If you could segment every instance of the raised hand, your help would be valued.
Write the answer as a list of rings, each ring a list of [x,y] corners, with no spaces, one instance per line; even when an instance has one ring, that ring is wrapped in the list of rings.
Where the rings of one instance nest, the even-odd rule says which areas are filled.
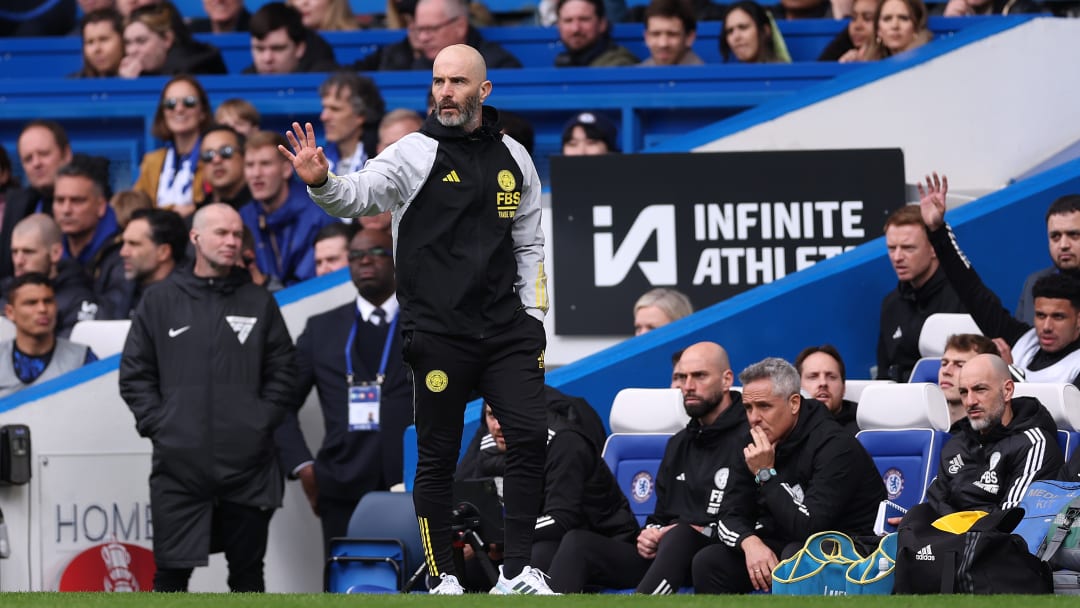
[[[946,199],[948,188],[948,181],[946,176],[940,176],[935,172],[930,176],[926,176],[926,184],[925,189],[922,183],[917,184],[920,200],[920,208],[922,217],[929,230],[933,231],[939,229],[944,223],[944,217],[946,206]]]
[[[310,186],[318,186],[324,184],[328,178],[329,165],[322,147],[317,146],[313,127],[310,122],[306,123],[303,130],[298,122],[292,122],[292,130],[285,133],[287,139],[295,153],[280,145],[278,147],[279,151],[291,162],[298,177]]]

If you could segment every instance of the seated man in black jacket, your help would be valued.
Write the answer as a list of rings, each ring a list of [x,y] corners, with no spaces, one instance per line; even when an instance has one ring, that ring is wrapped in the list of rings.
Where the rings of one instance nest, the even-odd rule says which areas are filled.
[[[741,593],[772,588],[771,572],[781,558],[794,554],[810,535],[825,530],[840,530],[854,536],[871,535],[879,502],[887,497],[884,484],[870,456],[851,434],[844,432],[821,403],[800,396],[800,376],[793,366],[780,358],[767,358],[746,368],[739,377],[743,387],[743,401],[750,429],[749,437],[743,437],[743,466],[733,469],[727,499],[732,503],[720,514],[716,525],[720,542],[701,550],[692,561],[695,593]]]
[[[959,373],[959,392],[968,415],[952,428],[952,437],[943,448],[937,477],[928,490],[926,502],[939,514],[970,510],[990,510],[1017,506],[1033,480],[1052,478],[1063,464],[1063,457],[1056,440],[1056,425],[1050,414],[1036,399],[1029,397],[1013,397],[1013,382],[1008,366],[996,355],[980,354],[967,361]]]
[[[549,401],[547,456],[545,462],[543,507],[536,523],[530,564],[542,570],[548,569],[562,539],[570,530],[587,530],[631,547],[639,531],[637,521],[613,474],[601,456],[601,439],[584,424],[564,408],[574,408],[572,399],[547,386],[545,394]],[[484,419],[489,432],[482,438],[474,472],[480,477],[501,477],[505,464],[506,445],[502,430],[489,405],[484,405]],[[493,583],[487,580],[485,590]],[[474,583],[470,587],[481,587]]]
[[[727,352],[719,344],[704,342],[687,347],[676,365],[673,382],[682,390],[685,410],[691,419],[686,428],[673,436],[669,441],[655,479],[656,507],[637,536],[636,545],[608,538],[587,530],[574,530],[565,535],[552,561],[550,572],[552,589],[565,593],[582,591],[586,586],[635,587],[639,593],[658,594],[675,593],[690,577],[690,565],[696,553],[718,542],[715,521],[731,502],[727,497],[737,484],[750,485],[749,474],[734,467],[740,460],[747,428],[746,418],[738,392],[730,391],[733,380]]]

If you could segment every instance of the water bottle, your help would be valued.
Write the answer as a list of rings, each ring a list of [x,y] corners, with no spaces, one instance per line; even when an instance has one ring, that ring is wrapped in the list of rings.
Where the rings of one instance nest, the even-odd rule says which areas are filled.
[[[878,559],[878,574],[877,578],[881,578],[887,575],[890,568],[889,559],[883,556]]]

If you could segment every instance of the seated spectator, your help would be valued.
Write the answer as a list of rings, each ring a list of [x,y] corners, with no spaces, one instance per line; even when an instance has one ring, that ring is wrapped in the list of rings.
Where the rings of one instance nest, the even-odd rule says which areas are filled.
[[[811,346],[800,352],[795,361],[795,366],[800,375],[802,391],[810,397],[822,403],[840,426],[854,436],[859,430],[856,419],[857,411],[857,403],[844,399],[846,387],[846,369],[842,358],[834,346],[828,344],[820,346]]]
[[[967,362],[979,354],[988,354],[999,355],[998,349],[990,339],[977,334],[955,334],[948,337],[940,362],[938,377],[938,384],[945,396],[950,411],[950,426],[954,425],[960,420],[966,418],[966,409],[963,404],[959,386],[960,371]]]
[[[694,312],[693,306],[688,297],[677,290],[670,288],[654,288],[639,297],[634,306],[634,335],[638,336],[690,315]]]
[[[13,340],[0,342],[0,397],[4,397],[23,389],[58,377],[65,373],[97,360],[96,356],[87,346],[73,343],[55,334],[57,310],[53,288],[48,278],[40,273],[29,273],[16,278],[8,289],[4,315],[15,325],[15,336]]]
[[[952,436],[943,448],[937,476],[927,491],[926,503],[939,515],[968,510],[990,511],[1018,506],[1032,481],[1054,477],[1063,464],[1063,456],[1056,440],[1057,428],[1053,418],[1035,397],[1013,397],[1014,384],[1007,364],[997,355],[981,354],[969,360],[959,372],[959,391],[968,415],[953,427]]]
[[[116,310],[123,290],[123,265],[119,255],[120,243],[120,232],[114,212],[108,204],[108,160],[96,157],[87,157],[82,161],[78,155],[73,162],[61,168],[57,175],[53,215],[63,234],[64,259],[72,259],[79,263],[93,280],[94,290],[98,303],[106,311]]]
[[[638,22],[642,20],[635,17],[641,7],[635,7],[632,11],[627,5],[626,0],[603,0],[604,8],[604,13],[609,23],[617,23],[625,21],[633,21]],[[558,0],[541,0],[536,4],[535,19],[537,25],[548,27],[556,25],[558,20]],[[710,0],[694,0],[699,3],[708,4]]]
[[[5,280],[3,289],[5,293],[12,280],[27,274],[38,273],[49,279],[52,285],[57,313],[55,332],[60,337],[69,337],[73,326],[79,321],[105,318],[104,311],[100,314],[92,282],[81,266],[75,261],[63,258],[62,232],[51,216],[44,214],[33,214],[18,222],[13,229],[11,255],[14,266],[14,277]]]
[[[280,2],[271,2],[264,5],[255,12],[250,22],[252,65],[244,69],[242,73],[279,74],[333,71],[337,68],[333,50],[323,37],[304,26],[299,11]]]
[[[356,225],[336,222],[323,226],[315,236],[313,246],[315,269],[316,276],[322,276],[349,266],[349,244],[357,230]]]
[[[752,0],[742,0],[729,6],[723,22],[722,35],[719,40],[720,52],[724,62],[729,62],[733,56],[740,63],[790,63],[791,59],[781,35],[770,13],[760,5]]]
[[[123,17],[115,9],[107,8],[85,14],[81,21],[81,26],[83,66],[80,71],[71,76],[80,78],[111,77],[117,76],[125,50],[123,38]]]
[[[125,54],[119,68],[119,76],[126,78],[153,75],[205,74],[227,74],[226,66],[219,50],[213,46],[194,39],[175,6],[169,1],[159,3],[141,7],[132,12],[127,21],[123,34]]]
[[[412,109],[398,108],[386,114],[379,123],[378,134],[378,142],[376,146],[376,154],[380,153],[388,147],[406,135],[420,130],[423,125],[424,118]],[[500,119],[504,114],[500,111]]]
[[[1046,226],[1049,252],[1052,262],[1052,266],[1030,274],[1025,281],[1016,310],[1016,318],[1029,324],[1034,322],[1034,310],[1032,287],[1039,278],[1056,273],[1062,273],[1080,279],[1080,194],[1069,194],[1060,197],[1053,201],[1046,213]]]
[[[203,7],[208,17],[193,19],[190,24],[191,31],[198,33],[221,33],[244,32],[248,31],[251,15],[244,6],[243,0],[203,0]]]
[[[931,40],[932,34],[928,28],[927,8],[922,0],[885,0],[878,6],[875,16],[873,35],[865,53],[862,54],[862,59],[870,61],[879,60],[922,46]]]
[[[645,10],[645,22],[644,35],[645,43],[651,55],[639,65],[645,66],[664,65],[701,65],[705,63],[692,49],[696,36],[696,20],[692,6],[688,0],[652,0]]]
[[[212,125],[202,134],[200,159],[205,178],[205,184],[209,186],[209,191],[201,204],[213,202],[224,203],[238,210],[253,199],[247,185],[244,173],[244,154],[245,138],[227,125]]]
[[[110,199],[109,204],[116,215],[118,225],[121,230],[125,228],[133,213],[139,209],[146,209],[154,207],[153,201],[144,192],[133,190],[126,190],[115,193]]]
[[[916,361],[921,357],[918,346],[919,337],[926,318],[935,313],[964,313],[968,310],[940,266],[928,236],[928,230],[918,209],[912,205],[906,205],[892,213],[887,219],[884,231],[889,258],[899,281],[896,288],[882,300],[877,349],[877,378],[906,382]]]
[[[319,90],[322,108],[320,118],[325,134],[324,152],[330,171],[340,175],[359,171],[374,154],[378,136],[378,126],[385,109],[385,103],[375,83],[370,78],[351,72],[336,72],[321,84]]]
[[[11,246],[11,231],[18,221],[33,213],[51,214],[56,173],[61,166],[71,161],[72,154],[67,134],[61,125],[55,121],[38,119],[30,122],[23,126],[17,141],[17,151],[28,185],[21,188],[11,188],[6,192],[3,213],[3,219],[0,228],[0,280],[13,275],[12,260],[7,254]]]
[[[742,593],[772,590],[771,572],[781,559],[794,554],[812,533],[837,529],[853,537],[871,535],[879,503],[886,498],[885,486],[875,464],[855,437],[839,428],[821,403],[800,397],[798,372],[784,360],[770,357],[745,369],[739,376],[743,389],[742,399],[750,429],[749,442],[743,450],[743,470],[732,469],[725,498],[734,500],[729,510],[721,513],[716,522],[720,542],[704,548],[694,557],[692,569],[695,593]],[[749,489],[748,497],[733,494]],[[747,473],[754,475],[754,483],[749,483]]]
[[[838,61],[843,63],[860,60],[862,54],[867,48],[873,36],[874,24],[874,18],[878,4],[878,0],[855,0],[852,5],[852,10],[847,27],[834,38],[818,57],[818,61]]]
[[[8,0],[0,13],[0,37],[27,37],[62,36],[70,33],[75,24],[75,0],[26,0],[16,1]]]
[[[557,0],[557,24],[560,39],[566,50],[558,54],[555,59],[554,67],[604,67],[634,65],[640,60],[624,47],[615,43],[610,34],[608,21],[605,16],[605,6],[601,0]]]
[[[117,309],[109,312],[112,318],[123,319],[131,318],[147,288],[167,278],[174,269],[182,265],[187,249],[189,234],[183,219],[175,212],[163,209],[151,208],[136,211],[123,232],[121,249],[119,254],[123,261],[124,285],[123,296]]]
[[[1067,274],[1052,274],[1039,279],[1033,287],[1035,318],[1034,327],[1015,319],[1002,305],[999,298],[986,286],[962,252],[951,229],[944,220],[947,179],[941,180],[935,173],[932,180],[928,175],[926,188],[919,184],[922,216],[930,231],[930,242],[946,276],[984,335],[1003,339],[998,344],[1004,359],[1019,368],[1029,382],[1070,382],[1080,386],[1080,281]]]
[[[523,67],[519,60],[498,44],[484,40],[479,31],[469,24],[469,6],[462,0],[419,0],[416,4],[415,15],[406,38],[396,43],[383,47],[354,64],[353,69],[360,71],[430,70],[437,54],[446,47],[456,44],[468,44],[479,51],[489,69]]]
[[[155,201],[156,206],[172,209],[185,217],[190,216],[205,197],[203,166],[199,163],[200,147],[200,133],[210,126],[210,107],[208,97],[201,84],[194,77],[181,75],[173,78],[163,87],[151,129],[151,134],[158,139],[168,142],[166,146],[145,154],[140,164],[139,175],[133,189],[144,192]]]
[[[501,129],[501,134],[508,135],[523,146],[528,153],[532,155],[535,145],[535,132],[530,122],[523,117],[510,111],[499,110],[499,122]]]
[[[214,121],[232,128],[238,133],[246,137],[259,130],[261,122],[261,116],[256,107],[245,99],[239,98],[230,98],[220,103],[214,113]]]
[[[311,203],[305,184],[292,178],[293,172],[291,162],[278,152],[278,145],[288,148],[288,143],[281,134],[264,131],[255,134],[245,142],[244,172],[253,200],[239,210],[244,223],[251,231],[254,237],[256,262],[260,271],[286,286],[315,276],[313,245],[315,235],[322,227],[339,221]]]
[[[623,588],[635,587],[638,593],[664,594],[675,593],[690,576],[690,565],[696,553],[719,541],[715,522],[733,504],[740,503],[739,494],[753,495],[753,483],[744,463],[743,454],[748,429],[745,411],[739,393],[731,390],[733,379],[727,352],[717,343],[703,342],[688,347],[682,354],[675,372],[690,422],[669,440],[655,478],[656,507],[634,541],[624,536],[612,537],[587,529],[570,530],[562,539],[552,561],[550,576],[551,589],[564,593],[580,592],[588,586]]]
[[[348,0],[287,0],[287,4],[300,12],[304,26],[312,30],[331,31],[350,31],[359,29],[357,18],[353,13]]]
[[[1027,0],[949,0],[942,9],[935,7],[934,14],[942,14],[946,17],[959,17],[985,15],[1013,15],[1029,13],[1041,13],[1046,12],[1038,3]]]
[[[576,115],[564,125],[561,138],[562,144],[562,154],[566,156],[578,156],[601,155],[619,152],[615,123],[602,114],[590,112],[583,112]]]

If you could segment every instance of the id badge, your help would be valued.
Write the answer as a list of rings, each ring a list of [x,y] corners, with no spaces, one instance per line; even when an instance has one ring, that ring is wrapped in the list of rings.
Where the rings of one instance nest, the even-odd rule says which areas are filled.
[[[348,426],[350,431],[375,431],[379,429],[381,387],[376,384],[365,384],[357,386],[350,387],[348,394]]]

